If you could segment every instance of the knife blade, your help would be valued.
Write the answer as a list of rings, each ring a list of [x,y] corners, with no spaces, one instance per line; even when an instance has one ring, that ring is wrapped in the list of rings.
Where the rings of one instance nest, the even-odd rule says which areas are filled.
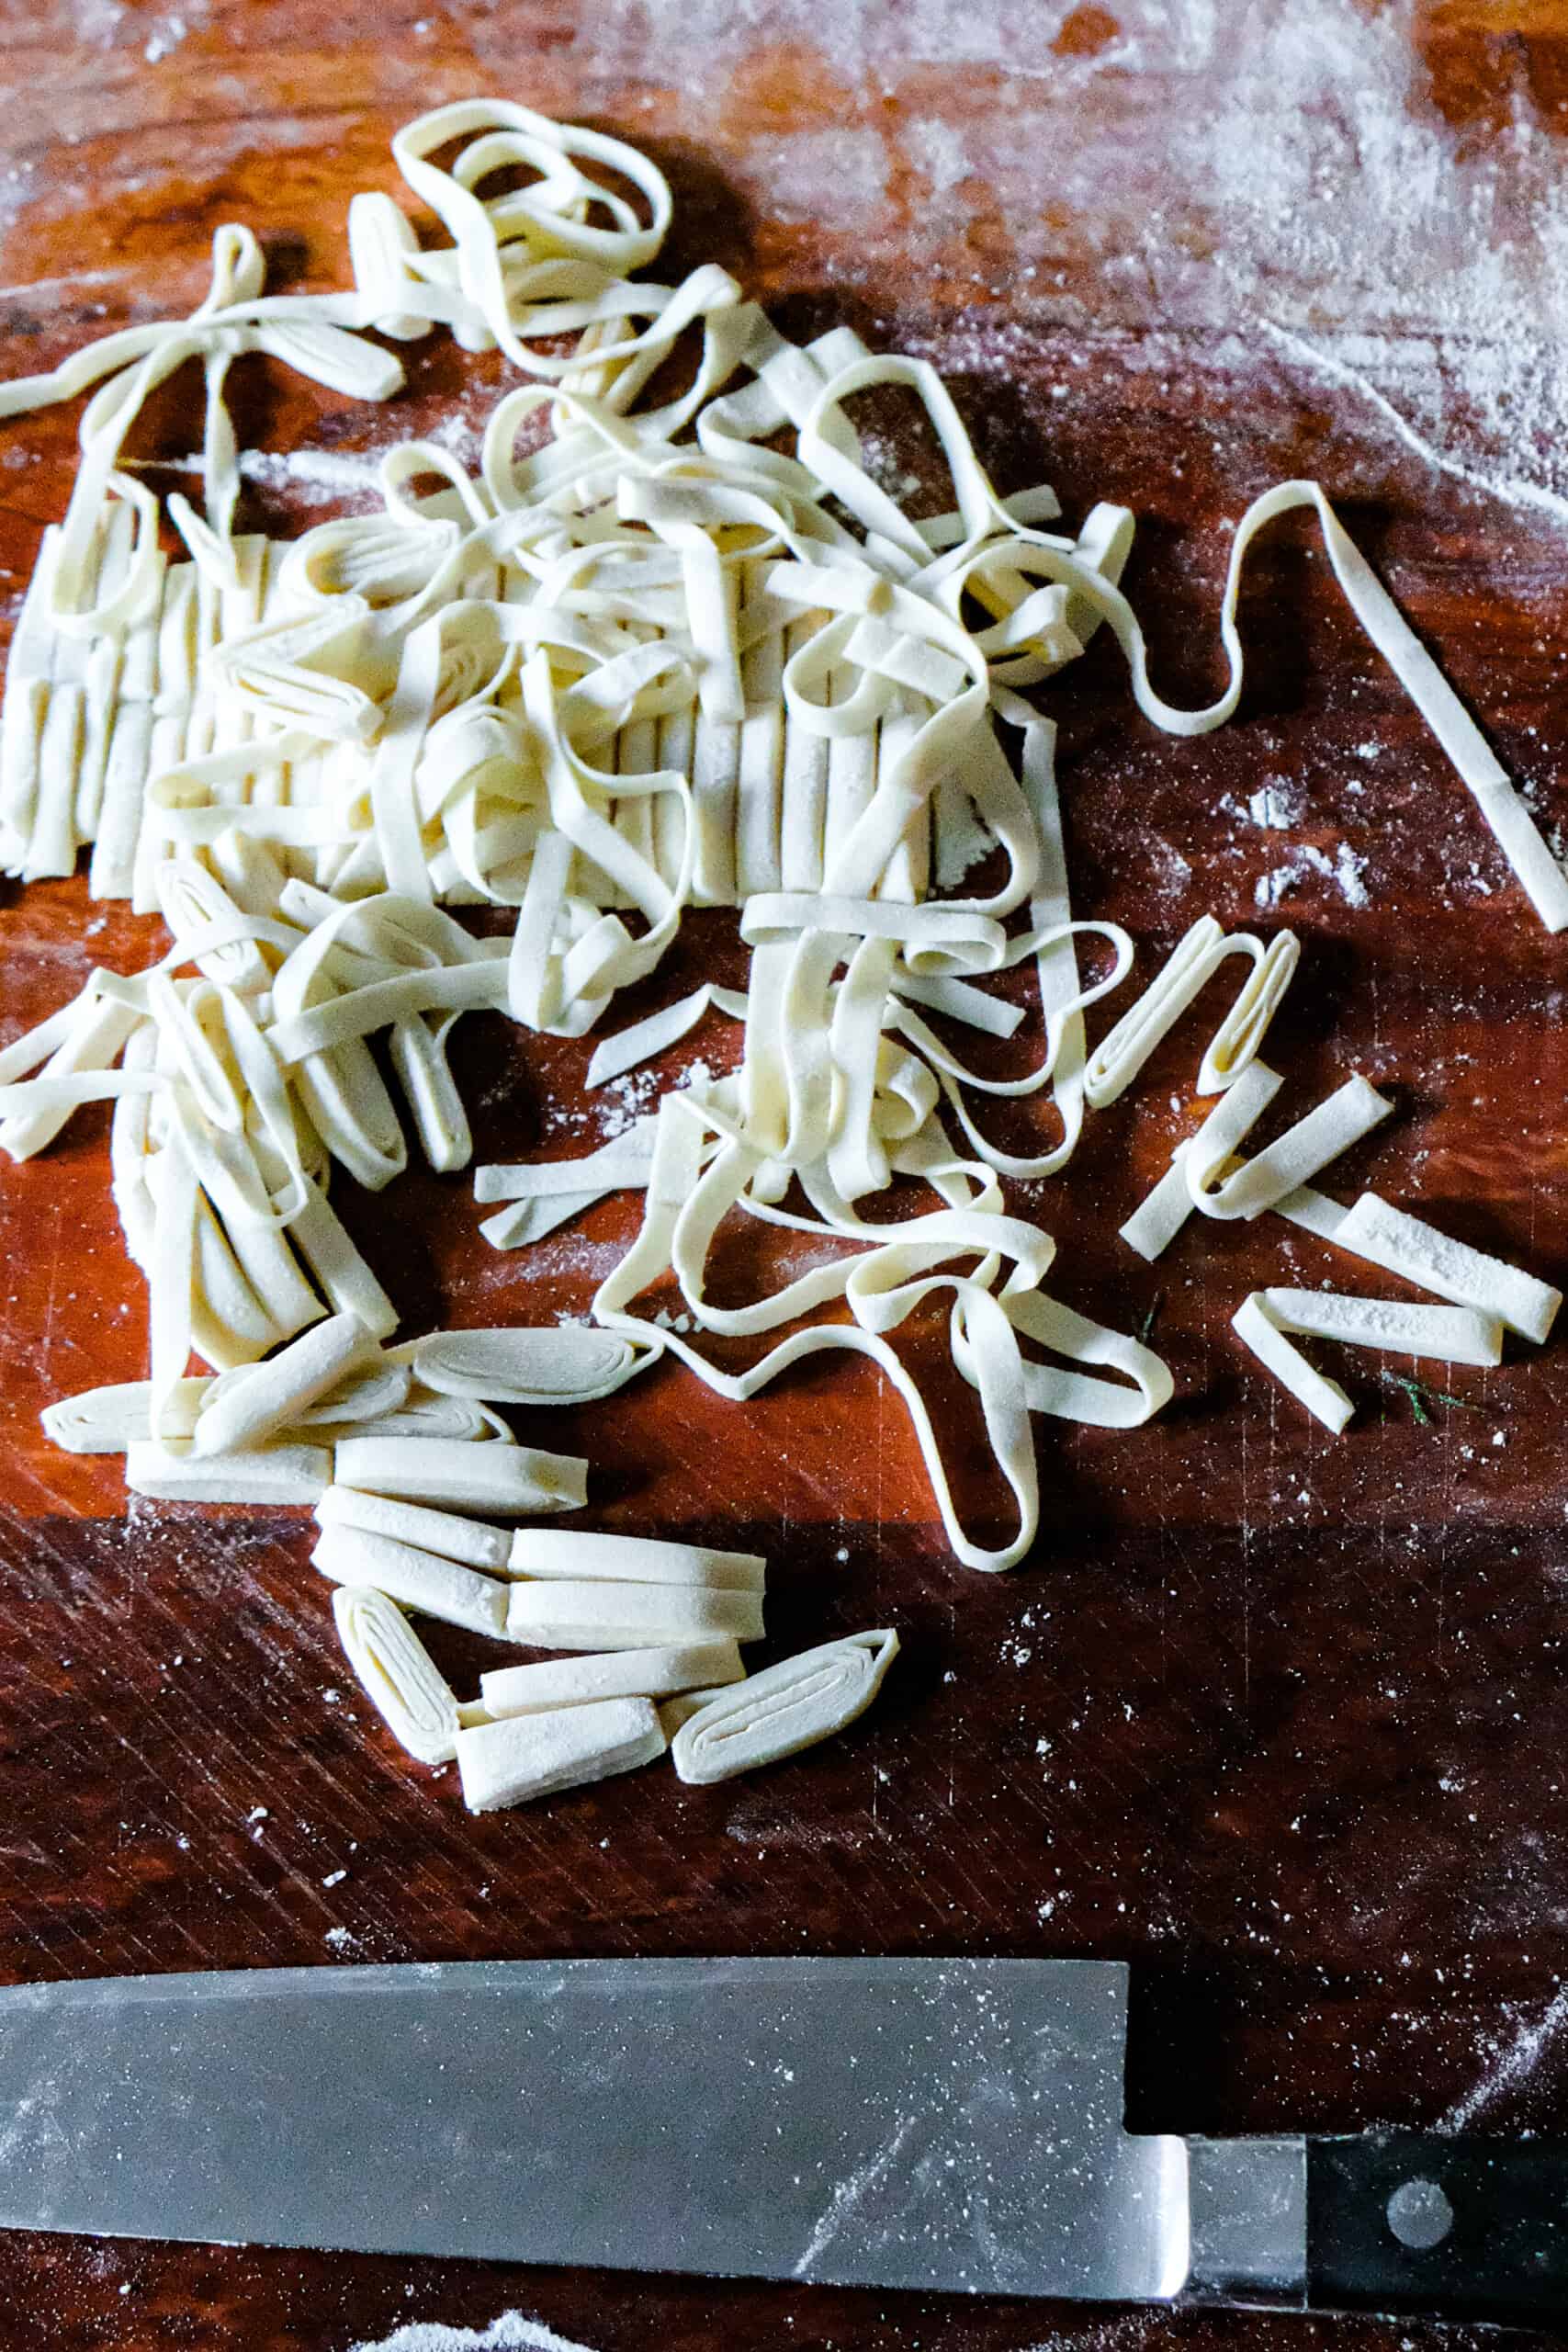
[[[432,1964],[172,1975],[0,1989],[0,2223],[10,2226],[1083,2299],[1302,2303],[1315,2285],[1333,2304],[1561,2317],[1568,2303],[1568,2154],[1542,2144],[1377,2137],[1218,2141],[1128,2133],[1122,2120],[1128,1979],[1121,1964],[1078,1961],[797,1959]]]

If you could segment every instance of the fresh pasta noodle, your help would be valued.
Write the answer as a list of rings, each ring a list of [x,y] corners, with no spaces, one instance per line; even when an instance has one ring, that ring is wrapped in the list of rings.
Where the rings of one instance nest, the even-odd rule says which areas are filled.
[[[614,1392],[650,1360],[620,1337],[574,1325],[448,1331],[432,1334],[413,1344],[412,1367],[424,1386],[436,1392],[480,1397],[495,1403],[548,1405],[590,1401]]]
[[[1339,1384],[1319,1374],[1289,1339],[1278,1316],[1270,1309],[1265,1293],[1251,1294],[1233,1316],[1233,1328],[1266,1369],[1335,1435],[1341,1433],[1355,1411],[1352,1401]]]
[[[409,1609],[497,1638],[505,1638],[509,1587],[497,1579],[395,1538],[334,1521],[324,1527],[310,1556],[321,1574],[337,1584],[371,1587]]]
[[[1281,1329],[1300,1335],[1458,1363],[1491,1366],[1501,1363],[1503,1326],[1500,1319],[1468,1307],[1438,1306],[1270,1286],[1259,1295],[1269,1314]]]
[[[1235,1148],[1282,1082],[1261,1064],[1255,1064],[1221,1102],[1184,1153],[1183,1165],[1192,1203],[1209,1216],[1221,1219],[1252,1218],[1289,1195],[1389,1115],[1393,1106],[1360,1078],[1354,1077],[1266,1148],[1214,1182],[1216,1169],[1228,1167]]]
[[[637,1768],[664,1753],[667,1742],[655,1708],[647,1697],[631,1696],[604,1699],[458,1729],[455,1742],[465,1802],[469,1811],[479,1813],[529,1801]]]
[[[206,1456],[259,1443],[297,1419],[301,1412],[379,1353],[375,1337],[356,1317],[347,1314],[317,1325],[265,1363],[223,1374],[205,1391],[191,1442],[194,1455]]]
[[[333,1457],[329,1450],[306,1444],[281,1444],[197,1457],[178,1444],[132,1439],[126,1450],[126,1483],[130,1491],[156,1499],[200,1502],[243,1503],[272,1507],[313,1505],[332,1479]]]
[[[703,1786],[783,1759],[847,1726],[870,1705],[899,1648],[897,1633],[886,1630],[842,1638],[792,1657],[706,1701],[674,1732],[671,1751],[677,1773],[684,1781]]]
[[[439,1509],[451,1505],[480,1512],[548,1512],[580,1508],[585,1500],[586,1460],[507,1444],[427,1437],[411,1444],[407,1439],[378,1434],[343,1440],[336,1448],[335,1469],[338,1484]]]
[[[434,1766],[454,1760],[460,1713],[454,1694],[400,1609],[383,1593],[369,1587],[339,1585],[333,1593],[333,1616],[343,1649],[364,1691],[400,1746],[419,1761]]]
[[[147,1441],[151,1435],[152,1383],[144,1381],[99,1387],[51,1403],[39,1416],[46,1435],[62,1450],[80,1453],[124,1453],[131,1443]],[[194,1430],[201,1404],[209,1384],[206,1377],[181,1380],[163,1401],[163,1425],[169,1440],[189,1439]]]
[[[752,1590],[592,1578],[552,1577],[512,1585],[505,1625],[509,1639],[538,1647],[569,1650],[609,1650],[729,1638],[743,1642],[761,1639],[764,1629],[761,1595]]]
[[[808,1355],[869,1357],[905,1406],[953,1555],[985,1572],[1024,1560],[1043,1520],[1037,1417],[1130,1432],[1170,1401],[1172,1372],[1150,1346],[1069,1305],[1075,1270],[1003,1186],[1057,1177],[1224,967],[1239,984],[1195,1074],[1213,1108],[1122,1233],[1153,1260],[1188,1220],[1281,1216],[1435,1295],[1438,1306],[1265,1287],[1236,1312],[1239,1336],[1328,1428],[1343,1429],[1351,1403],[1292,1342],[1302,1336],[1493,1364],[1504,1328],[1544,1340],[1559,1294],[1368,1194],[1346,1210],[1311,1182],[1391,1108],[1356,1076],[1248,1159],[1243,1147],[1283,1083],[1258,1057],[1302,951],[1201,917],[1092,1047],[1086,1017],[1134,972],[1128,933],[1073,910],[1052,722],[1035,701],[1102,628],[1118,640],[1143,718],[1183,737],[1223,724],[1242,691],[1237,603],[1247,546],[1279,514],[1310,510],[1353,613],[1439,741],[1549,929],[1568,925],[1568,884],[1517,791],[1314,482],[1281,483],[1240,517],[1218,618],[1228,683],[1206,709],[1177,710],[1150,687],[1142,627],[1121,588],[1135,520],[1105,502],[1067,530],[1047,483],[999,498],[938,372],[838,328],[797,347],[711,262],[668,284],[651,277],[674,211],[664,175],[633,146],[497,97],[439,105],[397,132],[391,152],[425,228],[377,190],[350,204],[351,286],[332,295],[268,295],[256,239],[220,228],[209,293],[190,315],[128,328],[0,394],[0,416],[86,394],[69,511],[47,531],[16,628],[0,737],[0,859],[21,878],[69,873],[87,847],[92,892],[165,917],[173,946],[143,972],[95,972],[72,1001],[0,1053],[0,1149],[31,1158],[87,1102],[110,1102],[113,1199],[150,1295],[148,1380],[51,1405],[44,1429],[68,1450],[123,1452],[133,1491],[313,1508],[344,1653],[395,1737],[426,1763],[455,1759],[476,1812],[630,1769],[673,1746],[682,1778],[716,1781],[823,1738],[869,1704],[898,1645],[892,1631],[852,1635],[743,1679],[739,1644],[762,1636],[764,1563],[751,1553],[510,1523],[582,1507],[587,1462],[520,1445],[497,1408],[585,1407],[669,1357],[739,1404]],[[487,1243],[522,1250],[620,1190],[641,1197],[637,1238],[594,1295],[592,1326],[437,1330],[390,1347],[397,1310],[334,1206],[341,1177],[380,1192],[420,1153],[442,1175],[470,1166],[474,1135],[449,1055],[469,1012],[593,1046],[586,1082],[604,1087],[675,1047],[715,1011],[740,1026],[737,1067],[688,1079],[585,1156],[476,1168]],[[440,330],[515,369],[469,468],[434,437],[386,452],[378,513],[333,517],[287,548],[233,531],[241,458],[226,401],[231,368],[260,352],[351,398],[386,399],[403,380],[394,345]],[[938,1317],[1013,1510],[999,1542],[964,1523],[931,1403],[900,1337]],[[166,502],[189,560],[160,551],[158,503],[123,454],[146,401],[187,361],[204,371],[200,499]],[[701,983],[618,1028],[611,1008],[660,970],[691,907],[733,906],[751,963],[745,990]],[[889,390],[918,406],[946,482],[922,520],[878,476],[852,405]],[[457,1702],[407,1622],[410,1610],[515,1643],[584,1654],[487,1672],[479,1702]],[[718,1292],[714,1263],[742,1218],[807,1238],[799,1271],[769,1294]],[[1023,1068],[997,1068],[1028,1014],[997,988],[1025,969],[1042,1032]],[[991,1107],[1050,1094],[1046,1136],[996,1140]],[[720,1371],[708,1340],[761,1344],[746,1370]]]
[[[333,1526],[352,1528],[365,1533],[387,1537],[492,1575],[507,1574],[511,1539],[505,1532],[489,1524],[449,1512],[362,1492],[335,1483],[328,1487],[315,1506],[314,1517],[322,1529]]]
[[[536,1713],[615,1697],[637,1696],[658,1699],[694,1688],[724,1686],[742,1679],[745,1671],[738,1645],[733,1638],[567,1657],[481,1673],[482,1703],[492,1718]]]
[[[1461,1363],[1493,1365],[1502,1359],[1502,1320],[1466,1306],[1438,1306],[1270,1287],[1249,1295],[1232,1320],[1238,1334],[1280,1383],[1337,1435],[1353,1416],[1354,1405],[1338,1384],[1316,1373],[1286,1334],[1332,1340],[1358,1346]]]
[[[766,1561],[758,1555],[650,1539],[530,1527],[518,1530],[511,1544],[510,1570],[513,1576],[533,1579],[562,1577],[667,1585],[761,1594],[765,1585]]]

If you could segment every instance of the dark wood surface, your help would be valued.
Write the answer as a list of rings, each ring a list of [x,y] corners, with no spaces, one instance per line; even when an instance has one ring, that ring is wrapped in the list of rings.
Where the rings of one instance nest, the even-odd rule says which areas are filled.
[[[845,1737],[755,1781],[691,1791],[657,1769],[533,1810],[481,1818],[391,1748],[344,1671],[302,1517],[123,1504],[114,1464],[56,1455],[37,1430],[51,1396],[142,1371],[144,1298],[109,1218],[105,1118],[88,1111],[42,1160],[0,1172],[0,1973],[10,1980],[340,1961],[808,1951],[1103,1955],[1138,1966],[1129,2111],[1139,2128],[1221,2132],[1437,2123],[1568,2133],[1568,1481],[1560,1466],[1568,1385],[1562,1343],[1452,1378],[1429,1426],[1371,1363],[1343,1373],[1364,1411],[1332,1442],[1236,1351],[1228,1317],[1260,1281],[1377,1283],[1281,1227],[1201,1227],[1150,1270],[1112,1238],[1195,1115],[1196,1021],[1169,1041],[1136,1097],[1094,1120],[1067,1178],[1016,1193],[1059,1240],[1060,1295],[1134,1329],[1151,1309],[1179,1387],[1169,1412],[1132,1435],[1043,1427],[1043,1538],[1030,1566],[987,1580],[945,1558],[905,1419],[868,1366],[807,1367],[742,1411],[670,1368],[585,1413],[520,1423],[524,1438],[592,1455],[592,1524],[754,1544],[773,1561],[768,1656],[868,1623],[898,1625],[906,1651],[874,1713]],[[92,0],[75,12],[21,1],[0,11],[0,192],[7,214],[0,368],[36,369],[107,327],[196,300],[215,223],[252,220],[284,281],[338,283],[348,193],[394,182],[388,134],[421,105],[485,87],[645,139],[678,188],[677,260],[717,253],[798,330],[839,317],[941,358],[1003,487],[1049,475],[1069,516],[1115,496],[1147,518],[1129,576],[1173,699],[1211,695],[1225,518],[1280,475],[1315,471],[1548,818],[1564,823],[1561,527],[1448,481],[1393,441],[1365,405],[1264,359],[1229,375],[1206,325],[1103,271],[1104,231],[1123,216],[1151,107],[1202,108],[1199,85],[1130,63],[1058,91],[1007,17],[944,68],[918,10],[860,13],[852,64],[818,51],[805,15],[654,8],[213,2],[172,13]],[[1151,960],[1202,910],[1247,924],[1259,876],[1303,844],[1364,859],[1364,908],[1308,865],[1282,906],[1306,953],[1269,1050],[1299,1109],[1355,1068],[1393,1093],[1399,1114],[1342,1170],[1561,1283],[1568,1277],[1567,944],[1542,933],[1455,782],[1354,628],[1299,517],[1260,547],[1244,601],[1250,677],[1239,723],[1203,742],[1175,743],[1133,719],[1114,650],[1100,645],[1055,695],[1077,904],[1131,924]],[[875,2352],[1427,2346],[1428,2332],[1367,2322],[1086,2311],[450,2264],[11,2235],[0,2241],[0,2344],[339,2352],[412,2319],[482,2327],[512,2307],[597,2352]],[[630,1205],[611,1203],[525,1256],[487,1251],[465,1181],[414,1174],[379,1202],[342,1197],[410,1328],[581,1310],[630,1229]],[[1568,13],[1545,6],[1430,11],[1411,32],[1434,115],[1501,141],[1512,89],[1549,125],[1568,62]],[[470,1020],[458,1047],[481,1159],[596,1140],[581,1084],[588,1050]],[[247,437],[352,454],[483,406],[502,372],[434,342],[389,410],[370,413],[254,373],[238,393]],[[89,904],[82,880],[6,891],[0,933],[4,1035],[44,1014],[96,964],[146,961],[155,927]],[[1100,177],[1054,181],[1052,144],[942,203],[908,126],[1005,119],[1031,104],[1098,108],[1108,138]],[[70,484],[74,411],[8,425],[0,450],[0,585],[16,592]],[[730,917],[695,919],[638,1011],[740,961]],[[1088,7],[1050,18],[1064,76],[1118,33],[1113,18]],[[320,514],[299,481],[251,487],[250,526],[292,531]],[[199,437],[186,385],[148,417],[140,454],[183,453]],[[1287,842],[1237,821],[1236,804],[1282,776],[1302,804]],[[883,142],[880,189],[852,185],[850,133]],[[670,1057],[663,1075],[734,1046],[723,1024]],[[965,1501],[1001,1526],[1001,1498],[966,1467]],[[975,1448],[963,1396],[951,1398],[954,1455]]]

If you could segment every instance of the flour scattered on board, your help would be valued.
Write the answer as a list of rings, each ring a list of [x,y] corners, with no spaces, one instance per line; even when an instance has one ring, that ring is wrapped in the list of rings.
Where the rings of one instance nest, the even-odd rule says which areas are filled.
[[[1290,859],[1261,875],[1254,886],[1254,903],[1262,910],[1277,905],[1315,873],[1333,882],[1347,903],[1358,909],[1368,907],[1371,899],[1364,879],[1366,860],[1342,841],[1332,857],[1314,845],[1304,844],[1292,854]]]
[[[1244,805],[1229,794],[1223,795],[1217,805],[1221,812],[1263,830],[1287,831],[1300,820],[1303,812],[1303,797],[1284,776],[1270,777],[1249,795]]]
[[[245,449],[238,459],[242,476],[266,487],[293,490],[308,503],[338,507],[357,497],[379,503],[380,454],[336,453],[300,447],[283,452]]]
[[[143,46],[143,56],[148,63],[157,63],[174,52],[186,39],[189,28],[186,19],[175,13],[160,20]]]
[[[1503,2098],[1528,2082],[1568,2023],[1568,1986],[1560,1987],[1543,2012],[1530,2022],[1520,2022],[1512,2039],[1495,2055],[1495,2061],[1485,2075],[1444,2114],[1437,2127],[1439,2132],[1454,2134],[1467,2130]]]
[[[760,76],[806,74],[834,93],[835,127],[749,141],[728,165],[761,218],[824,220],[820,188],[832,186],[833,276],[874,282],[895,235],[906,267],[927,253],[946,274],[984,251],[976,288],[1037,327],[1167,328],[1251,371],[1284,369],[1315,400],[1330,377],[1360,409],[1350,429],[1404,443],[1447,471],[1560,520],[1568,519],[1568,220],[1560,121],[1537,102],[1527,48],[1498,45],[1489,86],[1456,94],[1438,86],[1429,17],[1410,0],[1253,0],[1241,36],[1213,0],[1126,0],[1106,12],[1065,0],[913,0],[893,18],[886,0],[602,0],[594,37],[606,73],[671,86],[705,125],[728,99],[753,106]],[[934,119],[923,86],[934,66],[953,74],[953,104]],[[1054,198],[1050,228],[1039,218],[1043,156]],[[888,207],[883,189],[912,183],[919,199]],[[886,102],[902,94],[908,112],[901,130]]]
[[[391,2335],[374,2343],[365,2341],[355,2345],[351,2352],[592,2352],[592,2348],[562,2336],[544,2324],[513,2311],[503,2312],[482,2332],[433,2322],[413,2322],[399,2327]]]

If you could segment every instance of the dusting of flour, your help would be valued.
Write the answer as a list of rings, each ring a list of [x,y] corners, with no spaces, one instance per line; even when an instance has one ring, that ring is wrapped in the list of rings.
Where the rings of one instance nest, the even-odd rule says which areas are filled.
[[[892,249],[867,230],[879,215],[904,266],[929,262],[950,276],[982,226],[987,260],[976,289],[1031,325],[1174,330],[1220,346],[1226,365],[1281,369],[1357,401],[1370,435],[1402,440],[1444,471],[1568,522],[1568,118],[1543,108],[1529,86],[1528,45],[1498,43],[1488,86],[1442,94],[1426,62],[1433,15],[1402,0],[1373,9],[1347,0],[1122,0],[1091,10],[1065,0],[844,0],[827,11],[811,0],[603,0],[592,36],[596,58],[614,75],[652,81],[694,125],[746,117],[756,75],[793,58],[838,95],[836,128],[738,140],[732,167],[761,216],[798,219],[803,187],[818,220],[827,187],[845,228],[831,275],[874,287]],[[931,100],[933,69],[955,69],[938,115]]]
[[[416,2322],[401,2325],[390,2335],[373,2344],[365,2342],[353,2346],[353,2352],[591,2352],[591,2348],[568,2340],[545,2324],[513,2311],[502,2313],[483,2332],[431,2322]]]

